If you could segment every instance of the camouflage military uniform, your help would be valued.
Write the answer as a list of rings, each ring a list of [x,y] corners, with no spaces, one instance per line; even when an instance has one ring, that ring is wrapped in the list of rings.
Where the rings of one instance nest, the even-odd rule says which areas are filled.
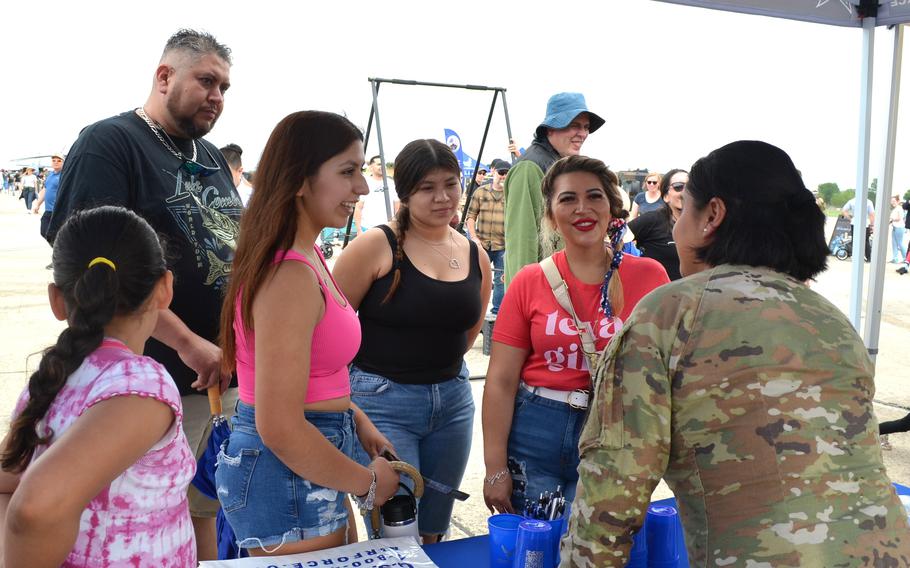
[[[873,368],[862,342],[838,309],[803,284],[771,269],[724,265],[659,288],[641,300],[626,325],[607,350],[603,367],[595,371],[595,389],[590,415],[580,437],[581,460],[577,495],[562,552],[563,565],[590,567],[623,566],[629,557],[633,533],[640,528],[653,488],[663,476],[678,499],[691,566],[802,567],[910,566],[910,527],[882,463],[873,408]]]

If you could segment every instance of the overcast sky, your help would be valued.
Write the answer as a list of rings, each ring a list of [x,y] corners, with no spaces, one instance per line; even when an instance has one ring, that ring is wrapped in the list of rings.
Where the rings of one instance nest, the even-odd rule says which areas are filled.
[[[0,68],[7,74],[0,105],[0,165],[20,157],[66,150],[86,124],[141,105],[150,91],[152,75],[167,37],[181,26],[207,30],[233,49],[234,61],[224,112],[208,139],[220,146],[233,141],[243,147],[246,169],[254,167],[272,127],[288,113],[305,108],[343,112],[365,129],[371,101],[368,76],[505,87],[514,138],[526,147],[552,93],[563,91],[583,91],[592,110],[606,119],[606,125],[588,139],[583,153],[605,160],[613,169],[689,167],[695,159],[730,141],[749,138],[766,140],[788,151],[811,189],[825,180],[854,188],[859,110],[861,30],[705,10],[644,0],[580,2],[401,1],[259,2],[56,2],[36,4],[15,0],[4,3]],[[380,89],[380,114],[387,160],[412,138],[443,138],[443,127],[460,133],[465,151],[476,156],[493,93],[385,85]],[[872,177],[880,174],[893,32],[877,28]],[[484,161],[505,156],[507,140],[501,104],[497,104]],[[894,186],[902,192],[910,188],[910,162],[898,160]],[[905,120],[898,132],[898,156],[904,147]],[[366,154],[379,153],[373,136]]]

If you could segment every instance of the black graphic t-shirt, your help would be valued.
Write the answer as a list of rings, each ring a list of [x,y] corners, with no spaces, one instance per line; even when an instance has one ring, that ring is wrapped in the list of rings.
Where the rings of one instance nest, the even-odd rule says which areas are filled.
[[[170,308],[193,332],[210,341],[217,341],[220,312],[238,234],[242,204],[223,156],[215,146],[201,139],[196,140],[198,163],[221,170],[207,175],[205,171],[193,176],[180,166],[184,163],[172,154],[158,139],[146,123],[132,110],[85,127],[72,147],[62,174],[48,237],[50,241],[72,212],[101,205],[119,205],[131,209],[146,219],[165,239],[169,267],[174,273],[174,296]],[[196,379],[196,373],[184,365],[175,352],[154,339],[149,339],[144,353],[162,363],[173,377],[183,395],[195,391],[188,386]],[[192,141],[173,138],[174,142],[185,156],[192,156]]]

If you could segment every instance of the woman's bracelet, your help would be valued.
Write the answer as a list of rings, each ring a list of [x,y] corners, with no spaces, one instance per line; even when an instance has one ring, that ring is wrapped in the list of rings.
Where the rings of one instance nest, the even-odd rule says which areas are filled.
[[[371,464],[368,468],[372,476],[372,480],[367,493],[363,497],[354,495],[352,495],[360,510],[361,515],[365,515],[374,508],[375,496],[377,481],[376,473]]]
[[[492,486],[496,484],[499,480],[505,477],[509,473],[507,469],[498,472],[484,479],[485,483],[486,483]]]

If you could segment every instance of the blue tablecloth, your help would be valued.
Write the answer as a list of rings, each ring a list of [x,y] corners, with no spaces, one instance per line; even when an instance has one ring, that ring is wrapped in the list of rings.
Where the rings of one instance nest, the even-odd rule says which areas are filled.
[[[441,568],[463,568],[467,566],[474,568],[489,568],[489,558],[488,535],[474,537],[425,546],[424,549],[428,556]],[[678,532],[677,547],[679,551],[679,567],[684,568],[689,565],[681,526]],[[901,484],[893,483],[898,495],[910,495],[910,488]],[[653,504],[675,506],[675,499],[671,498],[653,502]]]

